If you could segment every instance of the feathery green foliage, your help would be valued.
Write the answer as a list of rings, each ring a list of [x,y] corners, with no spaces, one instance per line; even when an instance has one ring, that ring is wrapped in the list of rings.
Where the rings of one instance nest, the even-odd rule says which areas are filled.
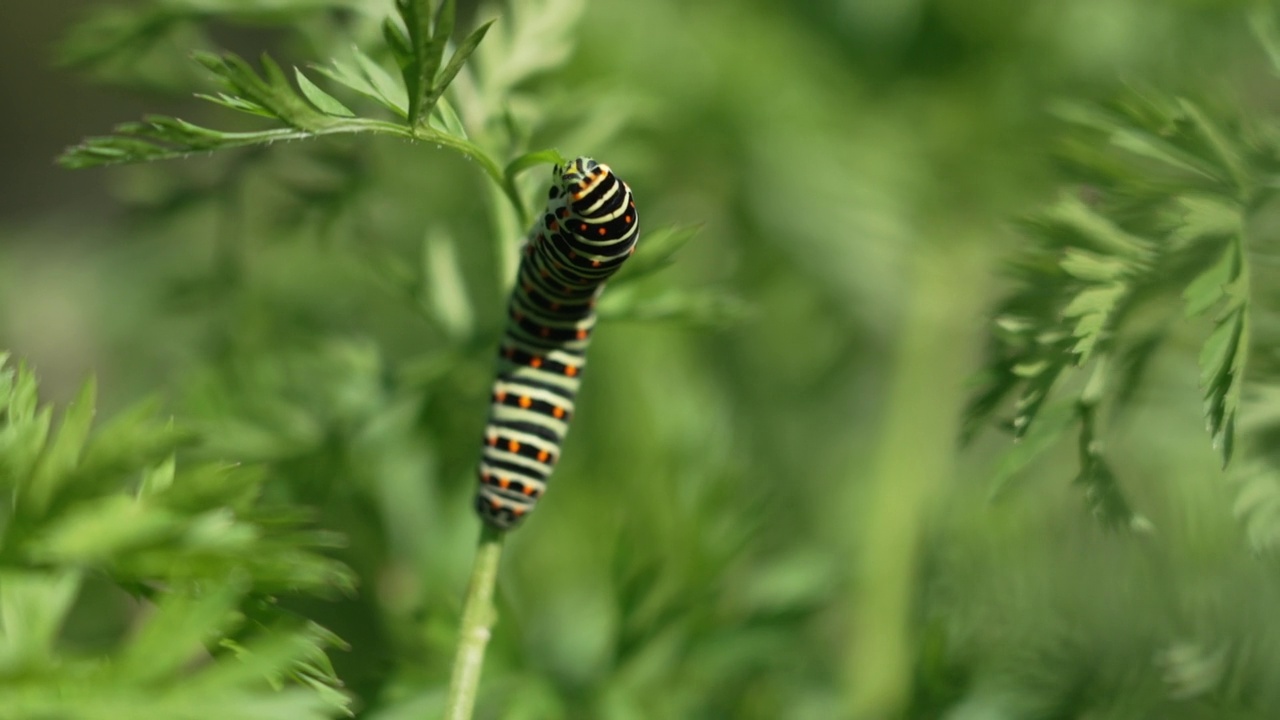
[[[110,718],[136,714],[156,718],[201,718],[214,706],[223,717],[258,718],[285,714],[308,719],[344,715],[350,700],[340,689],[325,650],[343,643],[320,625],[287,614],[273,605],[275,594],[351,592],[353,578],[345,567],[320,553],[338,542],[332,533],[311,529],[297,510],[261,501],[264,474],[253,470],[221,465],[178,463],[173,453],[193,438],[156,418],[155,407],[142,406],[92,431],[96,385],[90,380],[53,427],[53,409],[39,403],[35,377],[28,368],[7,366],[0,357],[0,488],[8,500],[0,509],[3,526],[0,547],[0,699],[9,718]],[[152,609],[137,628],[95,652],[66,647],[58,638],[77,602],[114,593],[117,612],[136,602]]]
[[[968,411],[969,435],[1012,395],[1014,411],[1010,423],[1015,439],[1035,439],[1019,458],[1048,449],[1072,423],[1055,419],[1038,434],[1039,417],[1052,409],[1056,419],[1073,416],[1080,432],[1081,476],[1092,506],[1109,522],[1136,520],[1104,459],[1097,434],[1098,410],[1121,411],[1141,376],[1140,366],[1188,318],[1211,317],[1199,356],[1207,430],[1225,465],[1232,459],[1244,387],[1270,380],[1249,371],[1251,313],[1274,311],[1250,294],[1251,254],[1261,250],[1252,217],[1264,201],[1277,150],[1270,123],[1232,117],[1186,98],[1167,97],[1156,90],[1131,91],[1109,106],[1062,105],[1057,112],[1068,126],[1058,154],[1075,183],[1055,204],[1030,216],[1022,225],[1029,246],[1019,254],[1012,272],[1021,288],[1004,300],[997,315],[986,384],[975,396]]]

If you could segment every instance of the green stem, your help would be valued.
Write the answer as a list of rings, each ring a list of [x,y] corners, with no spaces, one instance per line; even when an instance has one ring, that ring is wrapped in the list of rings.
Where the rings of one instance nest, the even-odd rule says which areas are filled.
[[[486,648],[496,616],[493,598],[503,543],[504,533],[485,524],[480,537],[462,617],[461,626],[446,706],[445,720],[471,720]]]

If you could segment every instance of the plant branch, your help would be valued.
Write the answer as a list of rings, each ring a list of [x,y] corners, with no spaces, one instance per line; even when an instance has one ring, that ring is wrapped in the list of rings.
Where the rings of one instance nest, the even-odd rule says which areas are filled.
[[[445,720],[471,720],[486,648],[496,617],[493,598],[504,536],[502,532],[484,524],[479,540],[463,614],[446,707]]]

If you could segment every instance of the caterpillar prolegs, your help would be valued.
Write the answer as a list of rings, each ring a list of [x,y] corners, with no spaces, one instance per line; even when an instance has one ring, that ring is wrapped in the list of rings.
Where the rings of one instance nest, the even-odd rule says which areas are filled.
[[[640,228],[630,188],[607,166],[583,156],[555,169],[544,215],[530,230],[510,300],[480,464],[476,510],[485,522],[502,530],[513,528],[527,515],[545,490],[573,413],[591,334],[596,320],[595,303],[606,281],[634,250]]]

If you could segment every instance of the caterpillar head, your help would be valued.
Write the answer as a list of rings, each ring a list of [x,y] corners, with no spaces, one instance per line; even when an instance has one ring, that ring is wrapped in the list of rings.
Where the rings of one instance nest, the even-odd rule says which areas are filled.
[[[568,205],[613,172],[608,166],[587,157],[579,157],[563,165],[555,165],[552,171],[553,183],[549,193],[549,201],[555,205]]]

